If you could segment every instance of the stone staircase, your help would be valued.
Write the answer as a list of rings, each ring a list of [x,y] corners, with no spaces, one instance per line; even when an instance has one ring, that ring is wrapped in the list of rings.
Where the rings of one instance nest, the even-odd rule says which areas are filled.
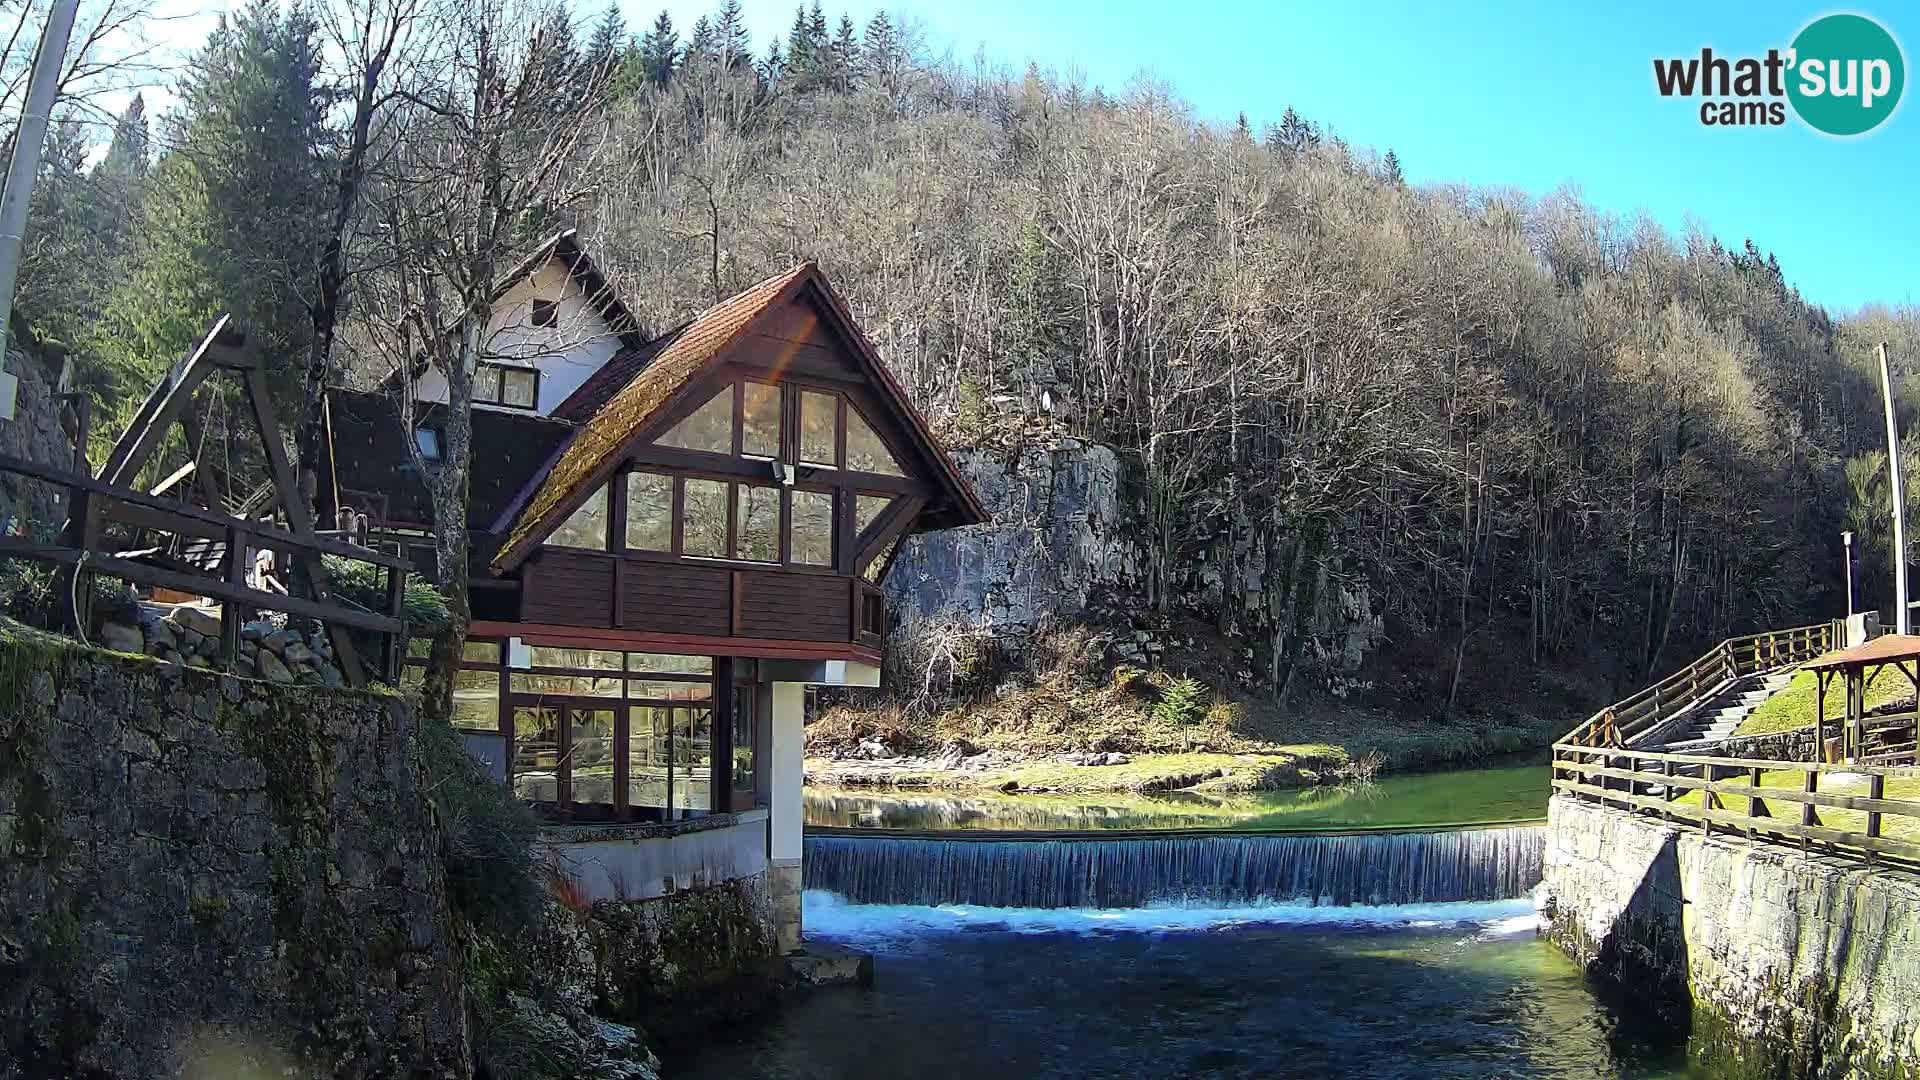
[[[1798,666],[1750,675],[1734,680],[1691,711],[1683,728],[1667,739],[1660,749],[1670,753],[1699,753],[1733,735],[1749,715],[1761,704],[1789,684]]]

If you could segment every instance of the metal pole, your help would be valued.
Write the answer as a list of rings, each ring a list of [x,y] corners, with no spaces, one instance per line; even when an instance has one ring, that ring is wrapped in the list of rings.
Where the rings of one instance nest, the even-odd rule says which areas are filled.
[[[1842,533],[1844,549],[1844,573],[1845,581],[1846,617],[1850,620],[1854,612],[1853,580],[1851,571],[1852,565],[1853,532],[1849,530]]]
[[[59,80],[77,10],[78,0],[55,0],[37,49],[20,123],[17,129],[4,190],[0,197],[0,367],[4,367],[5,347],[25,227],[49,119],[59,88]],[[0,371],[0,419],[13,419],[16,378]]]
[[[1892,510],[1893,540],[1892,552],[1895,575],[1896,632],[1903,635],[1911,633],[1911,616],[1909,606],[1907,551],[1904,536],[1904,494],[1895,406],[1892,392],[1887,343],[1881,342],[1877,347],[1887,431]]]

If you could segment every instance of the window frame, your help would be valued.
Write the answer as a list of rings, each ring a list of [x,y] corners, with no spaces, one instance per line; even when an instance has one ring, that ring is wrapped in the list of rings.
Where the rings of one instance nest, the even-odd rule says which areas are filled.
[[[529,325],[536,328],[554,328],[558,326],[561,301],[557,299],[535,298],[530,301],[528,321]],[[547,318],[542,320],[543,313]]]
[[[543,372],[536,366],[482,360],[477,362],[472,401],[475,405],[483,405],[520,412],[538,412]],[[533,380],[531,404],[522,405],[506,401],[506,378],[509,373],[530,374]],[[490,370],[497,373],[497,397],[488,398],[479,395],[479,370]]]
[[[515,667],[507,640],[472,637],[457,669],[496,674],[495,727],[456,726],[454,730],[503,739],[503,783],[512,792],[516,777],[517,741],[512,722],[519,707],[554,708],[558,730],[553,800],[528,800],[538,813],[560,820],[681,820],[753,808],[757,790],[735,787],[733,709],[738,695],[755,693],[752,666],[733,658],[688,654],[661,654],[629,649],[588,650],[619,653],[621,669],[532,664]],[[669,759],[669,790],[666,807],[639,807],[640,813],[627,801],[630,796],[632,722],[636,709],[656,707],[708,713],[707,766],[697,774],[707,785],[709,797],[706,809],[674,806],[674,778],[681,775]],[[572,714],[577,711],[614,713],[614,804],[583,804],[573,801],[570,754]],[[621,690],[617,696],[513,690],[512,678],[515,674],[615,679]],[[634,694],[634,683],[705,686],[708,694],[704,699],[660,698]],[[706,660],[706,671],[660,671],[637,665],[636,657],[683,655]],[[756,725],[750,727],[748,758],[757,775],[769,748],[761,744]],[[425,638],[411,642],[402,670],[424,673],[429,658],[414,648]],[[466,658],[490,648],[493,658]],[[573,648],[524,643],[527,648]],[[723,739],[721,725],[729,726]]]

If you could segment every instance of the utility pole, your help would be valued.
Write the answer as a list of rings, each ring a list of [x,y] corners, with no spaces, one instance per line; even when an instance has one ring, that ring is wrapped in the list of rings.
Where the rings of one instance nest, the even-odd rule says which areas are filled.
[[[0,197],[0,367],[4,367],[5,349],[25,227],[49,119],[59,87],[59,78],[76,16],[78,0],[55,0],[36,51],[25,103],[15,137],[4,190]],[[0,369],[0,420],[14,419],[17,376]]]
[[[1905,636],[1912,631],[1909,605],[1907,551],[1904,535],[1904,496],[1899,441],[1886,342],[1880,342],[1877,347],[1879,370],[1882,386],[1887,431],[1893,527],[1892,554],[1895,576],[1894,600],[1896,615],[1896,632]]]

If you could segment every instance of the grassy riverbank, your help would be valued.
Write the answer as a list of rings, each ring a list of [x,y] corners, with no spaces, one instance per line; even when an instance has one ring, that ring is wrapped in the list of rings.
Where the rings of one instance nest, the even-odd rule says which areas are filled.
[[[1796,674],[1788,685],[1764,702],[1742,722],[1737,734],[1742,736],[1770,734],[1811,726],[1816,722],[1819,704],[1816,677],[1813,672],[1803,671]],[[1892,667],[1880,669],[1866,687],[1866,707],[1870,710],[1913,696],[1912,684],[1905,675]],[[1845,716],[1846,692],[1844,679],[1830,678],[1825,697],[1825,716],[1830,724]]]
[[[964,792],[1003,790],[1075,792],[1192,790],[1225,793],[1297,788],[1456,765],[1545,746],[1568,725],[1564,718],[1421,719],[1336,699],[1302,694],[1287,707],[1155,673],[1122,668],[1097,685],[1060,670],[983,695],[911,711],[884,697],[829,706],[807,730],[808,772],[811,782],[845,786],[891,786]]]

